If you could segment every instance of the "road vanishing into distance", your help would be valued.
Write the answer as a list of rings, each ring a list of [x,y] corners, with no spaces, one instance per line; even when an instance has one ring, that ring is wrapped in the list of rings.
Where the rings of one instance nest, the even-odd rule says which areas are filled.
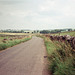
[[[49,75],[45,66],[46,64],[46,58],[43,57],[46,55],[46,49],[45,48],[43,39],[35,36],[33,37],[32,38],[32,39],[26,42],[19,44],[15,46],[2,51],[0,51],[0,75]]]

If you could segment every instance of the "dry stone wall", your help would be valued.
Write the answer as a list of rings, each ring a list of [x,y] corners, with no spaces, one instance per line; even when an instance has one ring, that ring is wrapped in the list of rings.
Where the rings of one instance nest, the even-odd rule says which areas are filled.
[[[69,36],[71,35],[59,36],[47,35],[45,35],[45,36],[50,38],[52,41],[56,40],[57,41],[66,42],[67,40],[68,44],[69,42],[71,46],[74,50],[75,48],[75,37]]]

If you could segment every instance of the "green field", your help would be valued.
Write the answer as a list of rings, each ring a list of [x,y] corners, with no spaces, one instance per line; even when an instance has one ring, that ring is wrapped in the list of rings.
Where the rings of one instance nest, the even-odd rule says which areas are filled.
[[[74,36],[75,38],[75,31],[72,31],[68,32],[64,32],[53,34],[51,35],[67,35]]]

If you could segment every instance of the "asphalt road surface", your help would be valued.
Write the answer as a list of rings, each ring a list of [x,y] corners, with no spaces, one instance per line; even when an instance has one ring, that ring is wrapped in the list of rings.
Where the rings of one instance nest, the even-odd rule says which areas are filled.
[[[45,59],[47,59],[43,57],[46,55],[46,52],[43,39],[38,37],[34,37],[36,36],[32,37],[32,39],[24,43],[22,43],[13,47],[7,49],[2,51],[0,51],[0,75],[49,75],[47,72],[46,68],[45,67]]]

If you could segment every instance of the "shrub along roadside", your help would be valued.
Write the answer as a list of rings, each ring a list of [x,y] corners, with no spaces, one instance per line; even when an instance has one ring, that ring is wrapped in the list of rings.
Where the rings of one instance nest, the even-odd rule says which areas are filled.
[[[74,75],[75,73],[75,63],[74,54],[74,50],[72,50],[71,46],[67,43],[66,43],[55,41],[52,42],[49,38],[42,36],[44,39],[47,51],[48,55],[49,65],[49,69],[52,73],[54,75]]]
[[[13,41],[9,41],[6,43],[0,43],[0,51],[5,49],[9,47],[11,47],[20,43],[23,42],[27,41],[31,39],[31,37],[27,38],[21,39],[17,39]]]

